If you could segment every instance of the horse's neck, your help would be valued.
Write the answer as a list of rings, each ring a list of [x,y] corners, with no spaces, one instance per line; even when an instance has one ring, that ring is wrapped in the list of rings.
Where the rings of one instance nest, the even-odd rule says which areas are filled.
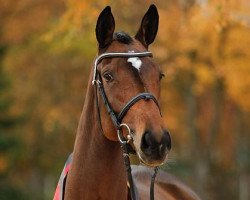
[[[126,176],[119,144],[108,140],[103,136],[99,129],[96,114],[97,110],[94,101],[95,100],[94,89],[89,86],[85,103],[78,129],[74,148],[72,165],[67,180],[65,194],[65,199],[75,200],[88,199],[94,200],[97,199],[126,199],[127,195],[126,186]]]

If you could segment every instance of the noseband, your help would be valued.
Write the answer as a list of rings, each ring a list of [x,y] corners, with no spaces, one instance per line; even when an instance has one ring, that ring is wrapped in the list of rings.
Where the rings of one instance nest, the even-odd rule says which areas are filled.
[[[132,106],[138,102],[138,101],[143,100],[147,101],[152,100],[157,106],[160,112],[159,103],[155,97],[150,93],[144,92],[145,93],[140,93],[127,102],[118,114],[114,111],[108,100],[102,82],[101,75],[97,68],[98,64],[105,58],[120,58],[143,57],[152,57],[152,52],[141,52],[137,53],[133,52],[125,53],[109,52],[111,53],[104,53],[100,55],[95,59],[94,66],[94,71],[93,76],[92,85],[95,85],[96,91],[96,103],[98,111],[99,125],[102,132],[103,132],[101,121],[100,111],[98,97],[97,95],[98,89],[101,96],[105,106],[117,131],[118,138],[123,152],[124,161],[127,173],[127,176],[130,190],[131,198],[132,200],[136,200],[135,188],[134,186],[133,179],[131,173],[131,168],[130,164],[129,153],[135,153],[133,149],[129,144],[132,139],[132,134],[130,129],[128,125],[121,123],[126,114]],[[158,168],[155,168],[154,173],[151,178],[150,195],[150,200],[154,200],[154,182],[155,178]],[[126,128],[128,132],[127,138],[124,137],[121,131],[122,127]]]

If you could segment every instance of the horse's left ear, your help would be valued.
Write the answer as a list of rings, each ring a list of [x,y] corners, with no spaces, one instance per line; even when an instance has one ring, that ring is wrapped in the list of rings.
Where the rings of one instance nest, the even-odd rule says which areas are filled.
[[[135,37],[135,39],[139,40],[146,48],[148,48],[148,44],[149,45],[154,41],[157,34],[159,21],[159,17],[158,13],[157,8],[154,4],[152,4],[144,16],[142,20],[141,25]]]

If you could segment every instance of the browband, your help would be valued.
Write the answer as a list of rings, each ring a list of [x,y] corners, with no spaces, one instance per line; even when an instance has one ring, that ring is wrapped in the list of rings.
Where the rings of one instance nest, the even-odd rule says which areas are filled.
[[[122,52],[121,53],[115,52],[104,53],[100,55],[95,59],[94,66],[94,70],[93,74],[92,85],[94,85],[96,81],[97,67],[98,64],[105,58],[123,57],[127,58],[134,57],[145,57],[149,56],[151,57],[153,56],[151,52],[145,51],[147,52],[130,52],[126,53]]]

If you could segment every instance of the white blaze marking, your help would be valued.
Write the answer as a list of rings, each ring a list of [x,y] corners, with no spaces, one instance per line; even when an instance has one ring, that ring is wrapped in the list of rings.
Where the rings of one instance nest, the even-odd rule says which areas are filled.
[[[132,58],[128,58],[127,62],[130,62],[134,68],[136,68],[139,72],[140,70],[140,68],[142,64],[142,60],[141,62],[140,58],[136,57],[130,57]],[[129,51],[129,53],[134,53],[134,51]]]

